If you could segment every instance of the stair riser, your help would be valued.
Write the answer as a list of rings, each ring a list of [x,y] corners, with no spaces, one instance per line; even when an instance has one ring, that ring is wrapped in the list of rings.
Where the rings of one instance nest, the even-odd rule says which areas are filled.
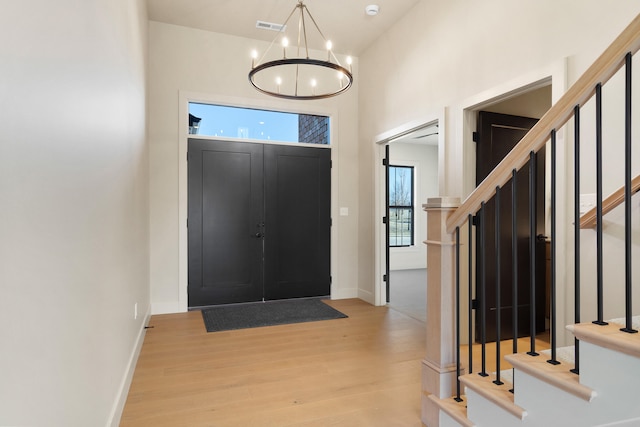
[[[516,392],[515,397],[515,403],[527,409],[527,420],[531,425],[540,426],[579,426],[584,427],[597,425],[603,422],[608,418],[598,417],[597,408],[595,404],[597,397],[592,401],[588,402],[521,371],[516,370],[515,375]],[[607,410],[604,414],[606,417]]]
[[[637,393],[637,381],[640,377],[640,358],[635,357],[583,341],[580,344],[581,355],[580,366],[580,382],[583,384],[596,390],[620,390],[621,393]]]
[[[467,416],[477,427],[508,427],[523,426],[522,421],[507,411],[470,389],[466,387],[466,394],[468,401]]]
[[[461,427],[461,424],[460,424],[452,418],[445,412],[444,411],[440,411],[439,418],[439,427]]]

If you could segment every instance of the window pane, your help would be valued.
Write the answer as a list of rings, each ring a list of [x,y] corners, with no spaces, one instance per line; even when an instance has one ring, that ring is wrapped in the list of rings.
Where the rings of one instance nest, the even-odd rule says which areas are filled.
[[[389,220],[390,246],[410,246],[414,245],[414,203],[413,199],[414,189],[413,167],[395,166],[389,166]]]
[[[413,246],[413,209],[409,208],[390,208],[390,246]]]
[[[329,144],[329,117],[319,116],[226,106],[196,103],[189,103],[189,133],[235,139],[250,139],[270,141],[318,144]]]
[[[390,166],[390,206],[412,206],[413,191],[412,187],[413,182],[412,177],[413,167],[406,167]]]

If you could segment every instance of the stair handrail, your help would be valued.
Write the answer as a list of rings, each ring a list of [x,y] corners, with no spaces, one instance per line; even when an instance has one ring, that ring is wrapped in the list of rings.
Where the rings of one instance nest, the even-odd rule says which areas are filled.
[[[611,211],[624,202],[625,198],[625,187],[623,186],[602,201],[602,214],[604,215]],[[595,228],[597,223],[597,207],[595,206],[583,214],[580,219],[580,228]],[[640,191],[640,174],[631,181],[631,194],[634,194]]]
[[[456,227],[462,226],[467,220],[469,214],[475,214],[480,208],[482,202],[488,200],[494,195],[497,186],[502,186],[510,180],[513,169],[518,170],[526,164],[531,152],[536,152],[545,146],[553,129],[557,130],[573,117],[574,108],[585,104],[595,93],[595,88],[598,83],[603,84],[609,80],[624,64],[627,53],[635,54],[640,48],[640,13],[598,58],[551,108],[543,116],[512,150],[465,200],[459,208],[451,214],[446,223],[448,233],[453,233]]]

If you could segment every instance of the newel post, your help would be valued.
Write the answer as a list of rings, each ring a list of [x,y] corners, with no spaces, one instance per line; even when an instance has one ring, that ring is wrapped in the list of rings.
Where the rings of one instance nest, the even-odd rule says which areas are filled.
[[[456,375],[455,330],[455,235],[447,233],[446,228],[447,217],[460,205],[460,198],[444,197],[428,198],[423,208],[427,213],[427,287],[426,354],[422,364],[422,422],[428,427],[439,427],[439,409],[429,395],[441,398],[450,398],[455,392]]]

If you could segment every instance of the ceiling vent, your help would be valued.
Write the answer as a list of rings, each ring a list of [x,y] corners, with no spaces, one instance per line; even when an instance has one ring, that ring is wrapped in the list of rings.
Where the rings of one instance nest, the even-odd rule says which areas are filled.
[[[258,20],[256,23],[256,28],[274,31],[284,31],[286,28],[286,26],[279,24],[271,23],[263,21]]]

